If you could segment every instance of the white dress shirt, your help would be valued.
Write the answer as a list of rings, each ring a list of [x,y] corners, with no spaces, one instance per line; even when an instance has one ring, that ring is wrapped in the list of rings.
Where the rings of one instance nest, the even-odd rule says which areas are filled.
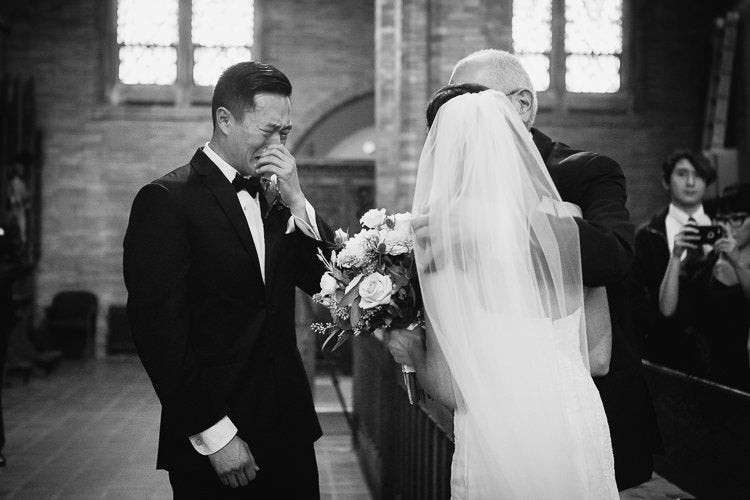
[[[242,190],[237,193],[238,200],[245,216],[248,224],[259,261],[262,277],[265,284],[265,243],[264,230],[259,198],[259,194],[252,198],[246,190]],[[229,417],[225,416],[212,426],[201,433],[190,436],[189,440],[198,453],[205,455],[212,454],[224,447],[237,433],[237,429]],[[309,237],[320,240],[320,236],[317,228],[315,210],[306,199],[306,213],[310,224],[293,214],[288,220],[286,234],[293,232],[297,227]],[[215,152],[210,148],[208,141],[203,149],[204,153],[221,171],[231,184],[238,172],[238,171],[226,162]]]
[[[674,238],[688,222],[690,216],[696,221],[696,225],[702,226],[711,225],[712,221],[705,213],[702,205],[697,208],[692,214],[688,213],[671,203],[669,206],[667,215],[665,221],[666,236],[670,254],[674,247]],[[710,245],[706,245],[710,251]],[[686,255],[684,252],[682,258]]]

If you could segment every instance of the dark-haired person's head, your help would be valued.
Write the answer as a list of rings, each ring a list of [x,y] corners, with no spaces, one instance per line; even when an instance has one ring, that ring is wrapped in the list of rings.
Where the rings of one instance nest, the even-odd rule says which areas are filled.
[[[488,89],[488,87],[474,83],[463,83],[459,84],[450,84],[443,87],[434,93],[426,109],[426,119],[428,129],[431,128],[438,111],[446,102],[458,96],[469,93],[478,93]]]
[[[285,74],[272,65],[252,61],[238,63],[228,68],[222,73],[215,86],[212,99],[212,120],[215,128],[217,124],[217,118],[216,113],[219,107],[224,107],[239,119],[243,116],[244,112],[254,108],[256,94],[261,92],[277,94],[288,97],[292,95],[292,86]]]
[[[750,184],[743,184],[726,187],[717,201],[717,213],[714,219],[724,227],[725,231],[731,232],[733,236],[737,241],[737,245],[741,248],[750,244]]]
[[[291,129],[291,100],[292,86],[287,77],[279,70],[273,66],[257,62],[244,62],[233,65],[223,72],[215,86],[212,102],[212,115],[214,130],[210,146],[228,163],[243,175],[256,175],[257,164],[260,157],[267,147],[273,144],[284,144]]]
[[[703,155],[684,150],[679,150],[670,155],[662,165],[663,179],[663,184],[670,194],[673,204],[679,208],[689,212],[699,207],[702,203],[706,188],[715,180],[716,176],[708,161]]]

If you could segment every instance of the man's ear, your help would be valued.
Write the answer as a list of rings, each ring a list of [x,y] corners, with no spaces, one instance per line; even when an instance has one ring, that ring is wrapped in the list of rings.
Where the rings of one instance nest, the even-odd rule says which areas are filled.
[[[665,181],[663,177],[661,180],[661,183],[663,187],[667,192],[671,194],[670,184]]]
[[[533,97],[532,92],[526,89],[522,89],[517,94],[517,100],[520,106],[520,114],[524,123],[528,123],[531,118],[532,110]]]
[[[225,135],[228,135],[231,124],[233,121],[233,117],[230,111],[224,107],[218,107],[215,113],[215,119],[217,128]]]

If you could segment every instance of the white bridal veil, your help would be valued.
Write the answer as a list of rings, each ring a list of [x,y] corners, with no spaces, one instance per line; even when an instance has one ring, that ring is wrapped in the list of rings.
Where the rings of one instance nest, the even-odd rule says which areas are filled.
[[[505,95],[490,90],[453,98],[441,107],[428,135],[420,160],[413,209],[414,215],[428,215],[428,236],[418,241],[415,249],[427,316],[451,372],[459,408],[457,414],[454,480],[465,481],[471,498],[588,498],[585,426],[571,417],[571,401],[569,367],[588,375],[588,368],[578,227],[560,197],[527,130]]]

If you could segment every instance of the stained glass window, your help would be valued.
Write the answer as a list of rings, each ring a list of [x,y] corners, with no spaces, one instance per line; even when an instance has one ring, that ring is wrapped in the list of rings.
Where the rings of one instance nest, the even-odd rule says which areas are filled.
[[[194,57],[193,78],[197,85],[213,85],[223,70],[234,63],[251,59],[251,49],[253,38],[253,2],[246,0],[192,0],[192,39],[194,46]]]
[[[222,71],[236,62],[251,60],[254,35],[254,8],[252,0],[117,0],[117,35],[118,67],[117,75],[119,83],[131,85],[147,84],[152,85],[189,87],[193,85],[204,86],[213,86]],[[180,32],[189,34],[189,38],[179,36]],[[190,71],[178,70],[187,65]]]
[[[513,48],[529,73],[537,91],[552,89],[559,93],[567,92],[580,93],[615,93],[621,91],[621,60],[623,45],[622,0],[514,0],[512,28]],[[553,30],[553,22],[559,22],[560,28]],[[556,69],[564,74],[555,73]]]
[[[178,12],[178,0],[163,0],[155,3],[150,0],[119,0],[117,11],[117,39],[119,47],[119,81],[128,84],[149,84],[168,85],[175,83],[177,72]]]
[[[620,89],[620,56],[622,52],[622,0],[565,0],[565,48],[567,53],[566,66],[566,87],[568,91],[577,92],[612,93]]]
[[[513,8],[512,34],[514,50],[524,64],[532,80],[533,85],[537,91],[543,91],[549,89],[550,79],[549,73],[550,69],[549,58],[552,46],[551,26],[552,16],[552,0],[514,0]]]

